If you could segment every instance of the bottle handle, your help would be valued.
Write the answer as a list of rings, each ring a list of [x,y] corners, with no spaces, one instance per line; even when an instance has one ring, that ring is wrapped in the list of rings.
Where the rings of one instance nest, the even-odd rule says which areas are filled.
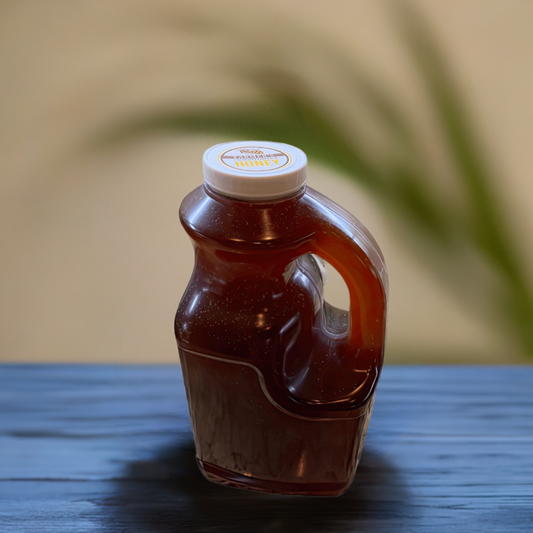
[[[383,257],[376,243],[368,231],[355,217],[327,198],[314,190],[308,189],[307,198],[311,203],[320,228],[327,228],[316,231],[311,242],[312,252],[321,257],[333,266],[340,274],[348,287],[350,299],[349,330],[347,339],[351,349],[369,348],[380,354],[376,366],[381,367],[385,333],[388,284],[388,277]]]

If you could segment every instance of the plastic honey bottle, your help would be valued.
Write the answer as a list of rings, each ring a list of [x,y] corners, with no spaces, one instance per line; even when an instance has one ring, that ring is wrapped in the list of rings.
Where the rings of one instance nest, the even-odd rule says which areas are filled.
[[[216,145],[205,152],[203,162],[205,181],[182,201],[179,217],[195,248],[195,267],[176,314],[175,329],[189,405],[199,467],[208,480],[234,487],[285,494],[338,495],[346,491],[353,480],[372,410],[373,400],[383,361],[388,283],[383,256],[371,235],[359,221],[328,198],[306,186],[307,157],[300,149],[286,144],[262,141],[245,141]],[[342,275],[350,294],[350,311],[339,310],[324,301],[321,259],[330,263]]]

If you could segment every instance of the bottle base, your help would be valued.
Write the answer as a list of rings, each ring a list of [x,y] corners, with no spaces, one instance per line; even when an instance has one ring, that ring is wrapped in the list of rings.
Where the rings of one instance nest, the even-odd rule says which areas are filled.
[[[203,461],[197,458],[198,467],[206,479],[214,483],[233,488],[268,493],[293,495],[332,497],[339,496],[345,493],[351,484],[345,482],[305,483],[296,483],[266,480],[252,477],[234,472]]]

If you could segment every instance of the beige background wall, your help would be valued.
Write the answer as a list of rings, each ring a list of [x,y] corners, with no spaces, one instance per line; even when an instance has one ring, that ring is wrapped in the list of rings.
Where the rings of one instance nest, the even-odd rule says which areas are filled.
[[[255,97],[249,86],[214,67],[217,53],[231,50],[231,36],[205,38],[183,28],[181,21],[194,12],[216,10],[215,3],[153,0],[101,0],[63,1],[15,0],[0,6],[0,245],[0,361],[177,362],[172,329],[173,316],[192,267],[192,249],[176,218],[182,196],[200,183],[202,151],[225,138],[162,135],[150,135],[105,147],[89,141],[132,114],[174,106],[182,108]],[[533,32],[533,3],[523,0],[420,0],[414,3],[426,16],[442,42],[500,177],[498,187],[526,261],[533,266],[531,192],[531,145],[533,137]],[[308,182],[354,213],[375,235],[388,261],[391,283],[388,362],[522,362],[519,352],[493,328],[471,314],[445,290],[425,267],[403,247],[372,197],[330,170],[312,164]],[[412,72],[395,39],[386,2],[360,1],[271,0],[251,2],[258,18],[235,20],[266,41],[297,39],[300,24],[308,34],[323,36],[375,72],[382,73],[417,115],[417,101]],[[326,291],[335,304],[343,302],[342,284],[335,280]],[[304,65],[308,76],[314,76],[328,89],[326,74]],[[282,13],[283,30],[272,29],[270,13]],[[306,60],[305,49],[298,49],[303,66]],[[230,4],[237,14],[240,4]]]

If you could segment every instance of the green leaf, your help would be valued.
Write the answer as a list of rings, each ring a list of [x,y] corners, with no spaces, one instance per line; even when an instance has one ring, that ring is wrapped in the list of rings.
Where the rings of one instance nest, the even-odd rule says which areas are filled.
[[[124,136],[163,130],[175,132],[184,132],[218,134],[235,138],[266,140],[274,140],[298,146],[314,159],[339,171],[350,175],[367,188],[376,189],[382,187],[382,178],[378,169],[374,167],[353,142],[349,142],[343,134],[325,112],[309,100],[284,94],[269,105],[236,106],[231,108],[186,112],[169,112],[156,116],[148,117],[120,127],[111,136],[120,138]]]
[[[512,245],[512,241],[503,212],[498,203],[497,195],[493,187],[494,180],[489,170],[489,166],[474,135],[458,90],[453,83],[453,78],[432,36],[418,14],[406,3],[397,3],[404,36],[429,94],[445,140],[460,179],[469,200],[470,216],[470,225],[465,228],[471,235],[474,242],[491,263],[496,267],[507,280],[509,291],[506,308],[520,335],[523,343],[529,353],[533,354],[533,297],[518,256]]]

